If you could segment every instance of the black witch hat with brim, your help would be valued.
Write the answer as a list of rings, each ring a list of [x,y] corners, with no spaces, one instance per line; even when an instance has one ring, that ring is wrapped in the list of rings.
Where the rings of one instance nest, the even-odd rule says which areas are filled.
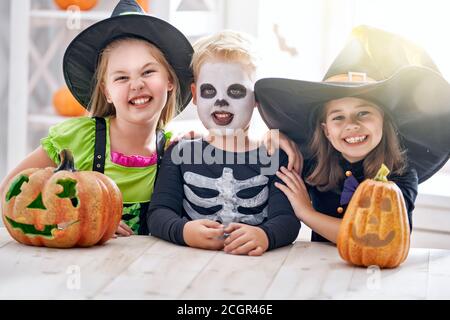
[[[178,78],[180,85],[181,108],[176,111],[180,112],[187,106],[191,99],[190,85],[193,80],[190,64],[193,52],[193,48],[186,37],[176,28],[162,19],[146,14],[134,0],[121,0],[115,8],[110,18],[105,19],[92,25],[79,34],[67,47],[63,60],[63,72],[66,83],[74,97],[88,110],[92,94],[96,83],[95,74],[100,53],[108,44],[117,39],[127,37],[136,38],[148,41],[160,49],[169,63],[173,68]]]
[[[348,78],[369,77],[376,80],[372,82],[315,82],[276,78],[268,78],[257,81],[255,85],[255,92],[261,116],[269,128],[279,129],[295,141],[305,153],[307,157],[310,156],[308,146],[311,141],[318,111],[327,101],[348,97],[354,97],[372,101],[384,109],[396,124],[402,145],[406,150],[409,163],[417,170],[419,182],[423,182],[439,170],[448,161],[450,154],[450,84],[444,79],[431,59],[423,49],[396,35],[378,29],[362,26],[354,29],[351,39],[332,64],[324,79],[329,79],[346,73]]]

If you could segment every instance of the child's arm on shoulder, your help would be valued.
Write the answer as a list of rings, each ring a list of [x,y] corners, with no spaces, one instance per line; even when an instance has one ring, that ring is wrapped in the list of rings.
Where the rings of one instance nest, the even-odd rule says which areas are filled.
[[[285,167],[280,167],[281,172],[277,172],[277,176],[286,184],[276,182],[275,186],[285,194],[289,200],[295,212],[296,216],[313,230],[324,237],[331,242],[336,243],[341,219],[335,218],[319,212],[313,208],[307,189],[301,177],[296,172],[287,170]]]
[[[288,157],[288,164],[287,166],[289,170],[294,170],[297,172],[302,172],[303,156],[301,152],[296,143],[289,138],[284,134],[278,130],[274,129],[269,129],[271,130],[267,131],[263,138],[263,143],[268,151],[268,155],[272,155],[279,149],[284,151]]]
[[[270,250],[291,244],[297,239],[301,225],[299,220],[296,216],[292,206],[286,195],[274,185],[277,181],[281,182],[278,177],[274,176],[271,180],[269,187],[268,211],[267,220],[262,224],[259,227],[264,230],[267,235],[269,242],[269,246],[268,250]],[[286,164],[286,162],[280,157],[280,164]]]
[[[40,146],[32,152],[23,160],[19,163],[20,164],[7,174],[7,175],[3,180],[0,185],[0,195],[3,195],[8,182],[15,176],[22,171],[26,169],[33,168],[37,168],[56,167],[56,165],[50,158],[47,154],[45,150]]]

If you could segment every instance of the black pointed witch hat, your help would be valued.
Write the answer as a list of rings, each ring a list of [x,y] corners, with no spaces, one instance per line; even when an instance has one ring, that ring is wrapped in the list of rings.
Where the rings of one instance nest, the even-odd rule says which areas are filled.
[[[162,19],[146,14],[134,0],[120,0],[110,18],[99,21],[86,29],[73,39],[66,50],[63,60],[63,72],[67,86],[75,97],[88,110],[95,83],[95,71],[97,67],[99,54],[110,42],[123,37],[134,37],[148,41],[160,49],[169,63],[173,68],[178,78],[180,85],[180,94],[182,109],[187,106],[191,99],[190,85],[193,80],[190,64],[193,49],[187,38],[176,28]]]

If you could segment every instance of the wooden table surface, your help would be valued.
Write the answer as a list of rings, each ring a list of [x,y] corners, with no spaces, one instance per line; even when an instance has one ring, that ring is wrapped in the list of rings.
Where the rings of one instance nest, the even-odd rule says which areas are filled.
[[[268,252],[260,257],[234,256],[218,251],[210,251],[178,246],[152,237],[140,236],[112,239],[104,245],[89,248],[55,249],[22,245],[11,239],[5,228],[0,228],[0,299],[238,299],[443,299],[450,299],[450,250],[428,249],[411,249],[408,258],[400,267],[390,270],[368,269],[349,266],[339,257],[336,247],[329,244],[298,242],[290,246]]]

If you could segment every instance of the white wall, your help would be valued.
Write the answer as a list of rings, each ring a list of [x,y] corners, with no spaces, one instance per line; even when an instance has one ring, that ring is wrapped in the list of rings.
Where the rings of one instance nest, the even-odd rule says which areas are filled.
[[[9,19],[10,4],[9,1],[0,1],[0,70],[2,71],[2,75],[0,78],[0,150],[0,180],[2,180],[5,175],[6,165],[6,160],[7,122],[6,124],[8,108],[7,101],[8,103],[8,81],[7,83],[9,67],[9,34],[10,30]]]
[[[412,235],[411,242],[411,247],[422,247],[435,248],[450,249],[450,200],[448,196],[443,196],[424,194],[419,194],[416,203],[416,207],[413,214],[413,226],[414,230]]]

